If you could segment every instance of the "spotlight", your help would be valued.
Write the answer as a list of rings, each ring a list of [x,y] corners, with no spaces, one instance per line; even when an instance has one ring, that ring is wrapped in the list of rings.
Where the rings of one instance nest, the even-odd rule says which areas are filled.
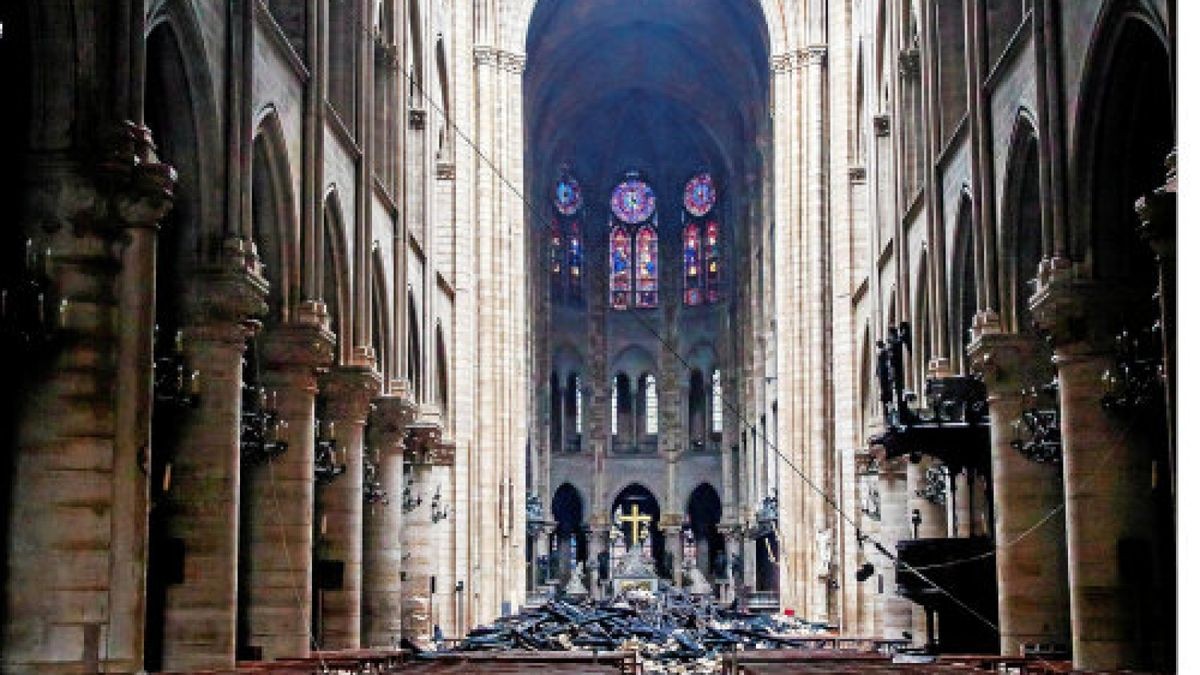
[[[858,582],[864,582],[874,575],[875,571],[873,564],[866,562],[856,571],[856,578]]]

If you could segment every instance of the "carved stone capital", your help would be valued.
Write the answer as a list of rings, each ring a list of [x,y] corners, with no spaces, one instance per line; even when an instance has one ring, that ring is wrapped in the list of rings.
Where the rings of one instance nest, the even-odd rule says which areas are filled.
[[[1056,360],[1078,355],[1101,354],[1111,351],[1114,338],[1120,330],[1125,308],[1133,306],[1134,299],[1129,290],[1095,282],[1076,280],[1064,273],[1053,276],[1035,292],[1029,303],[1035,324],[1053,344]]]
[[[476,64],[482,66],[493,66],[501,70],[517,74],[523,73],[526,60],[525,55],[508,51],[497,47],[486,45],[476,45],[473,50],[473,56]]]
[[[416,418],[417,407],[410,397],[394,396],[383,396],[374,401],[374,408],[369,417],[372,440],[383,452],[399,453],[403,451],[403,444],[408,425]]]
[[[684,518],[682,514],[676,513],[665,513],[660,516],[659,525],[664,529],[673,528],[677,534],[681,526],[682,526]]]
[[[987,387],[989,397],[1019,395],[1021,389],[1027,385],[1035,367],[1038,346],[1037,339],[1033,336],[998,333],[984,334],[969,346],[968,353],[973,369],[981,374]]]
[[[381,378],[373,369],[358,367],[334,368],[319,379],[319,386],[324,396],[327,414],[330,419],[357,424],[365,423],[370,412],[372,401],[380,394]]]
[[[244,258],[239,257],[235,260],[225,259],[219,263],[198,269],[194,275],[191,287],[185,295],[183,315],[187,324],[202,325],[213,323],[241,324],[256,320],[267,313],[268,309],[265,299],[269,289],[264,278],[245,266]]]
[[[290,323],[273,327],[263,335],[259,347],[263,366],[268,369],[281,370],[294,369],[311,372],[315,375],[318,370],[328,368],[333,361],[336,338],[330,331],[322,326],[309,324]]]
[[[443,441],[440,421],[431,421],[419,419],[408,425],[404,439],[404,457],[406,463],[417,465],[434,465],[445,466],[453,464],[454,448],[453,443]]]

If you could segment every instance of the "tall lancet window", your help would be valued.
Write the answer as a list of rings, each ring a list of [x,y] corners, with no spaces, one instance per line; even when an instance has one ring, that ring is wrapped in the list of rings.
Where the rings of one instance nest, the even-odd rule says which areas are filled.
[[[615,376],[612,380],[611,407],[610,422],[611,427],[610,432],[612,436],[616,436],[618,432],[618,384],[617,379]]]
[[[575,405],[574,428],[574,434],[582,434],[582,421],[583,417],[582,396],[581,388],[577,377],[573,379],[573,392]]]
[[[647,374],[645,377],[645,433],[648,435],[656,435],[658,432],[658,406],[656,381],[653,375]]]
[[[707,303],[716,303],[719,299],[719,276],[720,270],[719,223],[711,216],[717,195],[711,175],[702,171],[693,176],[684,187],[683,201],[685,209],[683,237],[684,289],[684,304],[691,306]]]
[[[719,275],[720,271],[719,248],[719,224],[714,220],[707,223],[704,245],[704,252],[706,272],[705,283],[707,302],[712,303],[718,302],[720,297],[719,290]]]
[[[655,212],[655,196],[653,191],[637,172],[631,172],[613,190],[610,202],[611,215],[610,252],[610,303],[613,309],[629,309],[632,295],[635,307],[654,307],[657,303],[658,278],[657,269],[657,235],[650,221]],[[636,260],[634,253],[635,242],[631,241],[630,231],[636,232]]]
[[[561,281],[562,275],[563,239],[561,229],[557,221],[552,221],[550,229],[549,240],[550,278],[549,283],[552,297],[558,297],[562,287]]]
[[[583,295],[582,286],[582,270],[583,266],[582,255],[582,241],[579,222],[574,220],[568,229],[568,234],[566,254],[566,265],[568,298],[575,302],[582,302]]]
[[[632,285],[631,245],[629,235],[625,228],[619,226],[612,229],[610,237],[610,278],[611,306],[615,309],[622,310],[629,308],[629,297]]]
[[[581,284],[582,254],[577,217],[582,205],[582,193],[577,180],[564,170],[555,184],[552,200],[557,215],[551,226],[551,272],[554,294],[574,300],[581,298]],[[565,230],[560,224],[560,220],[567,224]]]
[[[719,434],[723,429],[723,399],[721,377],[721,371],[718,369],[713,371],[712,382],[712,431]]]
[[[636,306],[640,308],[652,308],[657,306],[658,292],[658,239],[657,234],[651,226],[643,226],[638,230],[636,244],[637,263],[636,284]]]
[[[697,225],[693,223],[686,226],[683,231],[684,292],[684,303],[689,306],[702,304],[702,297],[700,267],[700,254],[699,229]]]

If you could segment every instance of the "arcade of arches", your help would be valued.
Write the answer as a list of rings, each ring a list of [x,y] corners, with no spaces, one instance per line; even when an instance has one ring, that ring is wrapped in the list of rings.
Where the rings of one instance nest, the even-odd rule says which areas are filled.
[[[12,673],[181,671],[427,638],[437,625],[450,638],[581,581],[594,597],[608,594],[614,563],[643,529],[657,575],[677,585],[701,573],[719,601],[761,611],[787,610],[846,635],[901,638],[950,650],[1015,654],[1037,644],[1087,669],[1172,669],[1175,649],[1175,297],[1176,5],[1170,0],[746,0],[233,0],[9,2],[0,12],[4,89],[5,194],[15,216],[0,235],[0,328],[10,380],[2,410],[0,669]]]

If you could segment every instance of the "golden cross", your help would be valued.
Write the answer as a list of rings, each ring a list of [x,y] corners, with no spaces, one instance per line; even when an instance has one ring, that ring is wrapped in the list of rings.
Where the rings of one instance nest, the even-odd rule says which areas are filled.
[[[637,503],[632,504],[632,515],[623,515],[618,516],[617,520],[624,523],[631,523],[632,527],[632,541],[635,543],[642,542],[642,537],[638,535],[640,532],[639,525],[644,523],[648,526],[652,521],[652,517],[648,515],[641,515],[639,511],[639,507]]]

